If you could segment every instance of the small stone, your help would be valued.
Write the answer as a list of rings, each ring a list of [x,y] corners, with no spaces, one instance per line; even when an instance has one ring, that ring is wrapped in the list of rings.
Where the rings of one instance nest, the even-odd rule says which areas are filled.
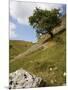
[[[50,68],[50,72],[51,71],[54,69]]]
[[[64,72],[63,76],[65,77],[66,76],[66,72]]]

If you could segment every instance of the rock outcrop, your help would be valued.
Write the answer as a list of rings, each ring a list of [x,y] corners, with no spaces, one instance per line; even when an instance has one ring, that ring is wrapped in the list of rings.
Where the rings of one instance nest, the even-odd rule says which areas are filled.
[[[9,78],[9,89],[16,89],[29,88],[42,87],[46,85],[46,83],[41,79],[43,78],[37,77],[34,75],[32,75],[26,71],[22,69],[20,69],[12,73],[10,73]]]

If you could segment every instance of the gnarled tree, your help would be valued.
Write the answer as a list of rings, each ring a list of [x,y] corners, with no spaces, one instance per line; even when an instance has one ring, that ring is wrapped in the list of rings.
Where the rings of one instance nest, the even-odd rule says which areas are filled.
[[[31,26],[33,26],[33,28],[35,28],[37,33],[42,33],[42,35],[44,31],[45,32],[44,35],[47,31],[51,36],[52,37],[53,37],[53,33],[52,32],[53,28],[60,24],[61,22],[60,16],[59,9],[46,10],[47,9],[43,10],[38,8],[36,8],[33,13],[33,15],[29,17],[29,21]]]

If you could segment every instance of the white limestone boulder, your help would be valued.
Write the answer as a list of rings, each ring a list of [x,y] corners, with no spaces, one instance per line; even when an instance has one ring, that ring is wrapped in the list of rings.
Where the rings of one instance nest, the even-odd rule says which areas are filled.
[[[43,86],[41,87],[45,86],[45,84],[42,79],[43,78],[37,77],[34,75],[32,75],[26,71],[22,69],[20,69],[12,73],[10,73],[9,78],[9,88],[11,89],[15,89],[28,88],[33,88]]]

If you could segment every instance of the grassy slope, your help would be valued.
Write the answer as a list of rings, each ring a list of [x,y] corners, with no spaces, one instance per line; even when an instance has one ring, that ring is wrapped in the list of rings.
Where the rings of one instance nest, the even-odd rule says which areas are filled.
[[[32,47],[32,43],[30,42],[21,41],[15,40],[10,40],[9,45],[10,50],[9,48],[10,56],[9,54],[10,57],[8,58],[12,59],[19,54],[25,52],[31,45]]]
[[[45,47],[41,48],[42,49],[35,51],[37,52],[33,52],[32,54],[26,56],[26,57],[18,59],[20,60],[15,61],[10,64],[10,72],[12,72],[22,67],[26,70],[36,75],[42,77],[45,81],[46,79],[46,81],[49,86],[52,85],[50,86],[55,85],[62,85],[65,81],[65,77],[63,75],[64,71],[65,73],[66,71],[65,72],[66,68],[65,62],[66,64],[65,57],[65,32],[64,32],[61,34],[56,36],[53,40],[49,41],[49,42],[53,41],[51,42],[55,44],[52,45],[54,46],[48,47],[46,50]],[[51,71],[49,70],[52,69]]]

